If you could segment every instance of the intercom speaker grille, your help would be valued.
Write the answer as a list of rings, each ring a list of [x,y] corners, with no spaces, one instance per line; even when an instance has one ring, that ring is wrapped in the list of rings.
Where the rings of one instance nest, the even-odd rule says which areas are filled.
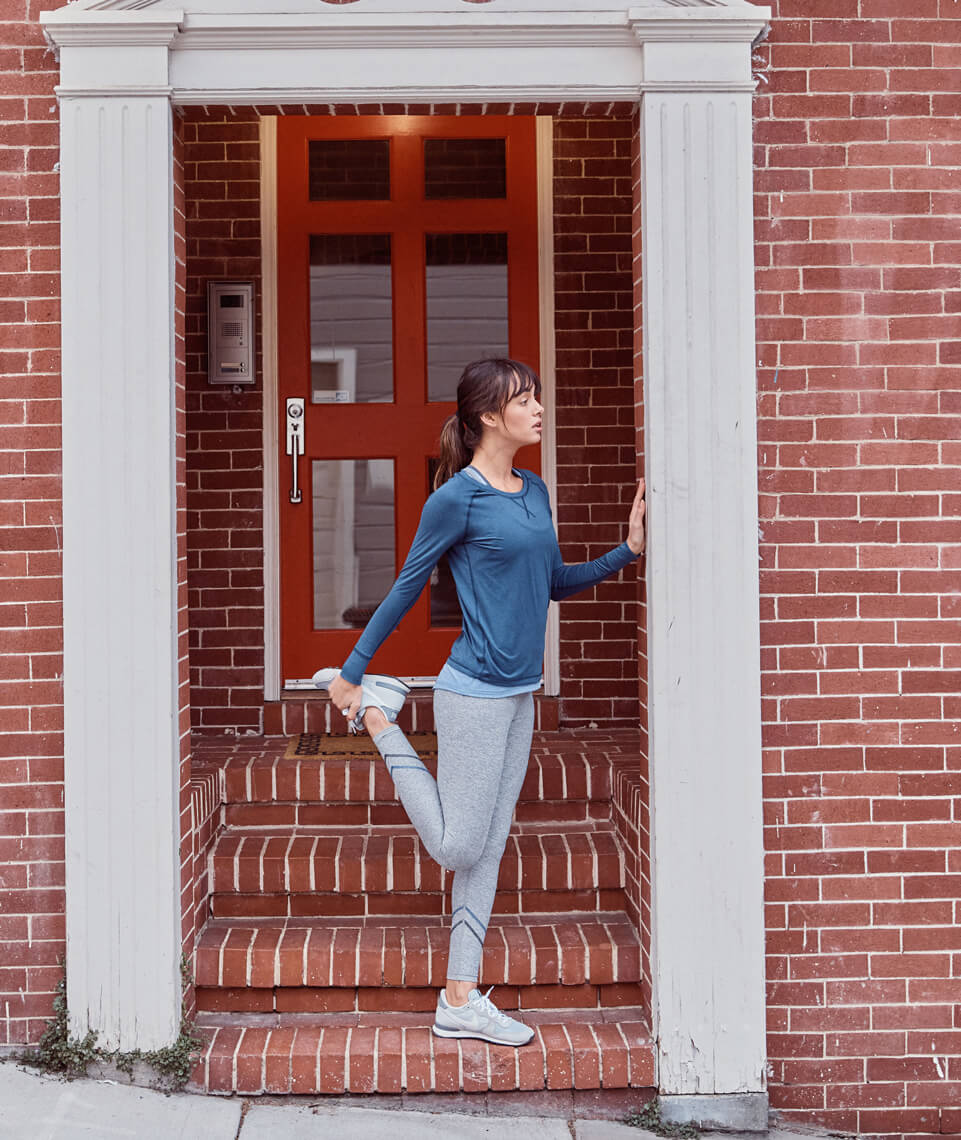
[[[238,337],[242,336],[243,330],[243,324],[237,320],[230,322],[223,322],[221,326],[221,332],[224,337]]]

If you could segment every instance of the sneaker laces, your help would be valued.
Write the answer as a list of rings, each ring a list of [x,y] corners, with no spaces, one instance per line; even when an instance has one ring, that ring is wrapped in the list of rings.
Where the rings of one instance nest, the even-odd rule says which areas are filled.
[[[511,1020],[508,1016],[498,1009],[489,996],[495,986],[491,986],[486,993],[482,993],[478,990],[478,997],[474,999],[474,1003],[480,1006],[483,1011],[494,1019],[500,1024],[505,1026],[509,1024]]]

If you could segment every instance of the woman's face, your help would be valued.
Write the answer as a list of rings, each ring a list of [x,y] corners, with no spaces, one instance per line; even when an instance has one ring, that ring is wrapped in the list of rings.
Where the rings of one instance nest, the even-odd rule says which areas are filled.
[[[493,417],[495,423],[486,425],[518,447],[539,443],[541,439],[543,407],[536,398],[533,389],[527,389],[512,397],[505,406],[499,416]]]

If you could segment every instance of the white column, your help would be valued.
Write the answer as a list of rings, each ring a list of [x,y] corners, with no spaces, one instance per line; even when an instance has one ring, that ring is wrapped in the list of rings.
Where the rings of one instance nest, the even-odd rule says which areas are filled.
[[[150,46],[130,46],[131,79],[153,85],[141,96],[131,84],[113,94],[61,89],[64,639],[67,996],[72,1033],[98,1030],[103,1047],[152,1049],[174,1042],[180,1021],[179,729],[174,360],[174,245],[171,106],[162,84],[167,50],[153,28]],[[97,50],[88,44],[65,50],[61,76],[78,78]],[[70,66],[73,51],[83,65]]]
[[[654,1031],[659,1053],[659,1087],[667,1118],[765,1128],[767,1119],[760,702],[751,124],[749,43],[711,45],[645,44],[645,79],[653,81],[641,104],[640,174],[641,178],[645,440],[649,513],[648,578]],[[725,79],[711,91],[711,65],[722,61]]]

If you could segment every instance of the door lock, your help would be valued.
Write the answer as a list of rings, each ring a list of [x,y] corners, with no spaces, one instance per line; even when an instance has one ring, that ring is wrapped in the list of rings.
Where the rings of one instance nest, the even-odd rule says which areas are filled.
[[[304,454],[305,438],[305,427],[304,423],[305,403],[304,398],[287,398],[286,403],[286,453],[292,457],[292,484],[288,500],[294,504],[302,502],[302,493],[298,483],[299,471],[299,457]]]

